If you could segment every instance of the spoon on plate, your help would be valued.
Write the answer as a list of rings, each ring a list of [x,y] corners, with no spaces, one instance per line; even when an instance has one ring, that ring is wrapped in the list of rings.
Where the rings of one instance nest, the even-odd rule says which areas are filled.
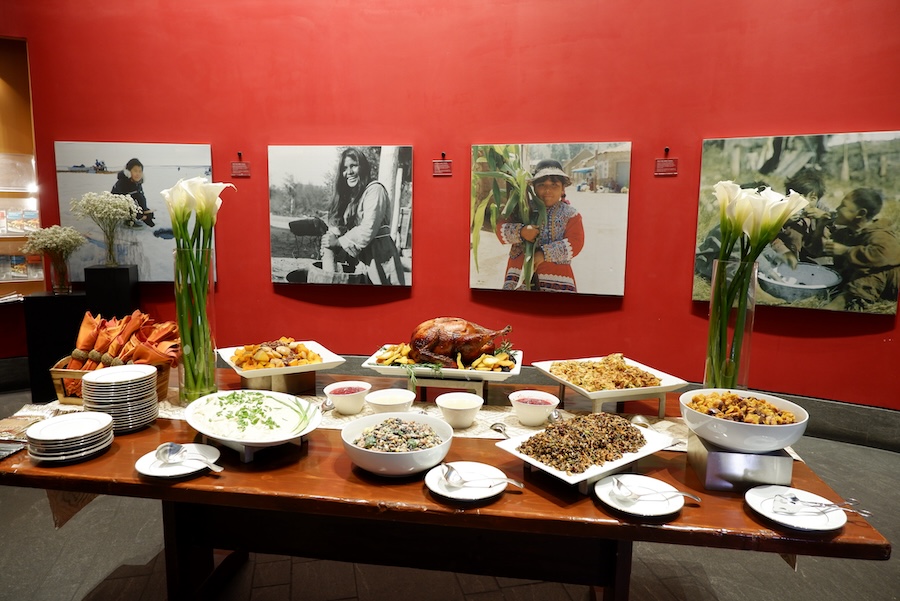
[[[200,453],[191,453],[184,445],[173,442],[164,442],[156,450],[155,455],[158,460],[166,464],[177,464],[189,459],[195,459],[204,463],[212,470],[216,472],[221,472],[224,468],[210,461]]]
[[[330,398],[331,397],[326,397],[325,401],[321,405],[320,409],[323,414],[327,411],[332,410],[336,407]]]
[[[618,478],[613,478],[613,485],[610,491],[613,497],[624,503],[631,504],[639,501],[642,497],[654,495],[660,495],[664,497],[679,496],[683,496],[692,499],[697,502],[701,502],[701,498],[688,492],[676,491],[654,491],[646,493],[638,493],[630,489]]]
[[[504,438],[510,439],[510,437],[506,430],[506,426],[502,422],[498,422],[490,425],[490,429],[498,432],[504,436]]]
[[[460,488],[466,486],[485,487],[474,483],[485,482],[490,482],[489,487],[504,482],[511,484],[520,488],[524,488],[524,483],[514,479],[502,477],[494,477],[490,476],[486,477],[465,478],[451,465],[443,463],[444,470],[442,477],[446,484],[452,488]]]

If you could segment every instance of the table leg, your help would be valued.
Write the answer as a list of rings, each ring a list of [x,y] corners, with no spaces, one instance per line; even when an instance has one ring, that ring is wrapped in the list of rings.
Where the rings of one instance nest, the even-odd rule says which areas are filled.
[[[633,542],[629,541],[617,541],[616,558],[614,580],[611,585],[603,587],[591,587],[590,595],[591,601],[628,601],[630,590],[630,580],[632,565],[632,558]]]

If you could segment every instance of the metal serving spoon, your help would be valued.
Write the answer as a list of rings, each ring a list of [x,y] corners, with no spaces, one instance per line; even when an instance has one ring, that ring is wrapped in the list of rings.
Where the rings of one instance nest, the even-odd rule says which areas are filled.
[[[201,454],[189,452],[187,448],[181,444],[173,442],[164,442],[156,450],[155,455],[157,459],[163,463],[170,464],[177,464],[189,459],[195,459],[204,463],[212,470],[216,472],[221,472],[224,468],[210,461]]]
[[[505,482],[512,484],[520,488],[524,488],[524,483],[514,479],[497,477],[482,477],[466,479],[451,465],[442,462],[444,469],[442,477],[448,486],[452,488],[458,488],[466,486],[474,486],[480,488],[487,488],[474,483],[483,482],[492,482],[486,487],[491,487],[498,483]]]
[[[841,503],[826,503],[802,500],[793,493],[779,494],[774,496],[773,508],[776,513],[789,514],[796,514],[801,512],[805,509],[813,509],[823,513],[836,510],[841,510],[856,513],[865,517],[871,517],[872,513],[866,510],[852,508],[851,506],[859,502],[855,499],[848,499]]]
[[[500,422],[491,424],[490,429],[491,429],[500,433],[506,438],[509,439],[510,437],[506,430],[506,425]]]
[[[327,411],[332,410],[336,407],[330,398],[331,397],[326,397],[325,401],[321,405],[320,409],[323,414]]]
[[[676,491],[655,491],[647,493],[638,493],[631,490],[618,478],[614,478],[611,493],[616,499],[624,503],[632,503],[636,502],[645,496],[656,495],[661,495],[665,497],[678,496],[682,496],[701,502],[701,498],[688,492]]]

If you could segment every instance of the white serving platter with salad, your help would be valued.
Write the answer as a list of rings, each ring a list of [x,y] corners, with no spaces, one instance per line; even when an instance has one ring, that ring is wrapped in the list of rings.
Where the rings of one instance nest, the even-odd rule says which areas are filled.
[[[385,365],[377,363],[377,358],[389,345],[384,345],[363,362],[362,367],[372,369],[381,375],[403,377],[409,377],[410,371],[418,378],[429,378],[451,380],[459,380],[497,382],[504,381],[513,375],[518,375],[521,371],[523,356],[522,351],[516,350],[509,351],[514,364],[509,371],[482,371],[471,369],[445,368],[435,369],[428,366],[418,366],[414,364],[406,366],[392,365]]]
[[[256,450],[292,442],[301,443],[304,436],[316,429],[321,423],[322,415],[318,405],[290,394],[275,391],[242,389],[229,391],[221,391],[204,396],[191,403],[185,410],[185,418],[189,425],[205,436],[242,453],[242,461],[250,461]]]
[[[251,369],[247,370],[240,368],[233,362],[232,358],[237,350],[245,347],[239,346],[217,349],[218,353],[224,362],[228,365],[243,378],[253,378],[290,375],[313,371],[330,369],[345,362],[344,358],[334,353],[315,341],[299,341],[309,349],[322,357],[322,362],[296,366],[289,366],[274,368]]]

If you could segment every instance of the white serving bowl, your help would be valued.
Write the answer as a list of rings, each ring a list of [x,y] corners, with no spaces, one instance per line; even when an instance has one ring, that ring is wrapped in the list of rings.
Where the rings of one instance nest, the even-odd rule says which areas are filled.
[[[453,437],[453,431],[450,425],[438,417],[416,413],[394,412],[396,413],[376,413],[358,418],[344,426],[340,432],[344,448],[353,463],[365,470],[381,476],[406,476],[426,471],[439,464],[447,456]],[[432,428],[443,441],[440,445],[427,449],[403,452],[388,452],[365,449],[352,443],[366,428],[379,425],[384,421],[394,416],[402,420],[426,424]]]
[[[333,404],[338,412],[345,415],[354,415],[362,411],[364,404],[366,395],[371,388],[371,383],[360,381],[341,381],[330,384],[323,389],[323,391]],[[345,388],[359,388],[359,391],[347,394],[335,394],[335,392]]]
[[[395,388],[390,388],[370,392],[365,395],[365,402],[369,404],[376,413],[393,412],[402,412],[409,411],[416,397],[416,392],[407,389]]]
[[[779,450],[791,445],[801,438],[807,427],[809,416],[808,412],[798,405],[777,396],[746,390],[720,389],[701,389],[689,391],[680,395],[680,405],[681,413],[689,429],[702,439],[729,450],[750,453],[765,453]],[[793,412],[796,421],[792,424],[769,425],[738,422],[715,417],[698,411],[687,406],[695,395],[732,392],[743,398],[751,397],[766,401],[779,409]]]
[[[470,427],[473,423],[478,412],[484,403],[483,398],[474,393],[460,392],[452,392],[439,395],[434,402],[440,407],[444,420],[448,423],[455,429],[462,429]]]
[[[552,411],[556,408],[560,401],[555,395],[541,391],[535,390],[522,390],[511,393],[508,397],[520,423],[525,426],[540,426],[545,422]],[[535,399],[546,403],[528,403],[524,400]]]

